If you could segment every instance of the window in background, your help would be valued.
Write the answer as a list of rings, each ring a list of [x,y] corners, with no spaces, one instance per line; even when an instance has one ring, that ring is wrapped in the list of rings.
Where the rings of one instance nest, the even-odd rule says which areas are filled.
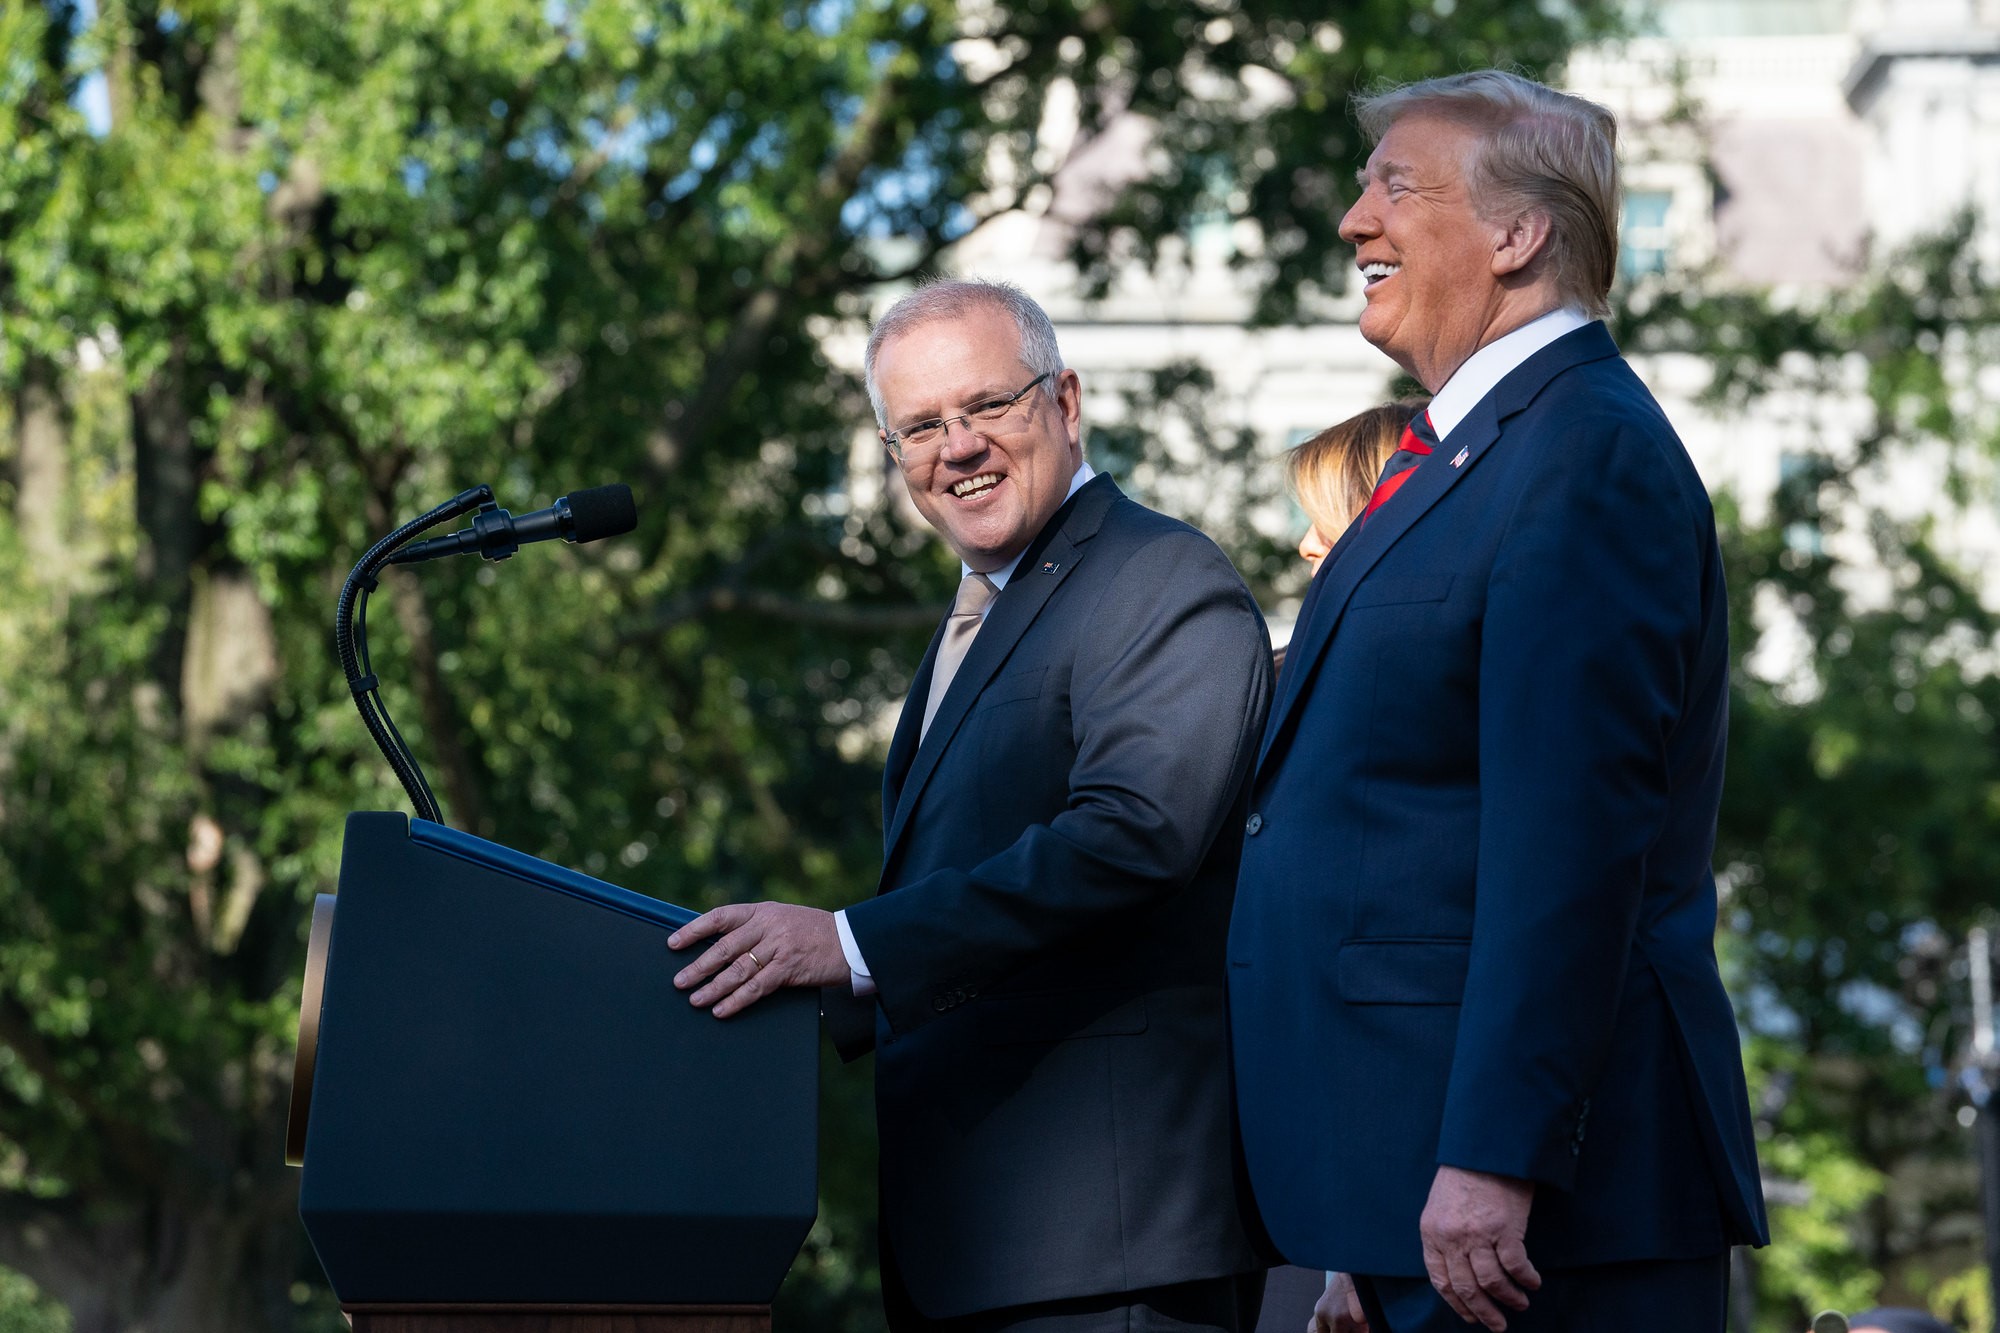
[[[1670,238],[1666,222],[1673,197],[1669,192],[1658,190],[1628,191],[1624,200],[1620,230],[1620,273],[1628,279],[1666,272]]]
[[[1818,490],[1829,471],[1827,461],[1818,455],[1784,451],[1779,458],[1779,503],[1799,515],[1784,528],[1783,539],[1787,551],[1796,557],[1816,558],[1824,554],[1823,532],[1819,520]]]

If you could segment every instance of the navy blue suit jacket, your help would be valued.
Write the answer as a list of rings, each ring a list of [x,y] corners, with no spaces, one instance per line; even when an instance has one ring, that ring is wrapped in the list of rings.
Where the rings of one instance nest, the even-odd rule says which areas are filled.
[[[1678,438],[1599,323],[1556,340],[1506,376],[1376,514],[1344,536],[1311,589],[1262,741],[1228,950],[1235,1066],[1246,1159],[1264,1224],[1291,1261],[1382,1276],[1423,1274],[1418,1219],[1440,1163],[1537,1181],[1527,1247],[1538,1266],[1700,1256],[1767,1236],[1737,1032],[1712,949],[1718,907],[1710,863],[1722,780],[1729,663],[1724,585],[1709,499]]]
[[[918,732],[938,641],[916,674],[884,774],[885,858],[879,896],[848,909],[848,922],[880,989],[873,1002],[829,998],[829,1026],[860,1015],[871,1021],[843,1049],[875,1041],[883,1235],[910,1297],[932,1318],[1226,1275],[1256,1268],[1232,1152],[1223,990],[1224,946],[1244,817],[1245,782],[1270,696],[1269,643],[1256,605],[1224,554],[1198,531],[1127,500],[1106,475],[1081,487],[1035,540],[991,609],[920,744]]]

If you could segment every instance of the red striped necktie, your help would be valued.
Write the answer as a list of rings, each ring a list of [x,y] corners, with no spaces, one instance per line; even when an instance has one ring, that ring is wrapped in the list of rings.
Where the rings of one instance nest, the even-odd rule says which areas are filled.
[[[1386,462],[1360,519],[1364,521],[1391,497],[1412,474],[1423,458],[1432,453],[1439,440],[1426,411],[1417,415],[1406,427],[1398,448]]]

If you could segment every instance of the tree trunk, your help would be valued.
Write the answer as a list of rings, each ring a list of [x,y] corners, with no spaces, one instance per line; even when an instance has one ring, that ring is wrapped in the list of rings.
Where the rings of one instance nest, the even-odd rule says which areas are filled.
[[[253,578],[245,570],[212,567],[192,572],[181,674],[182,717],[189,748],[198,758],[210,736],[242,725],[267,705],[279,671],[275,629],[269,609],[265,606]]]
[[[69,515],[69,474],[65,415],[55,366],[42,356],[30,355],[26,360],[13,404],[16,441],[16,517],[36,577],[59,582],[68,545]]]
[[[20,1220],[11,1214],[0,1230],[0,1262],[32,1279],[46,1296],[68,1308],[76,1333],[285,1333],[292,1325],[291,1286],[297,1276],[303,1234],[295,1219],[296,1176],[280,1168],[259,1172],[256,1193],[233,1189],[224,1200],[192,1201],[173,1194],[144,1204],[64,1201],[39,1220]]]
[[[232,1216],[214,1208],[186,1209],[169,1202],[148,1220],[151,1225],[113,1228],[102,1234],[104,1248],[136,1246],[126,1262],[128,1277],[112,1287],[91,1287],[68,1301],[77,1333],[277,1333],[291,1326],[290,1287],[297,1269],[297,1224],[277,1225],[256,1209]],[[104,1258],[116,1264],[115,1250]]]
[[[465,725],[440,669],[432,618],[422,588],[406,574],[390,592],[396,618],[409,644],[413,682],[431,749],[441,774],[447,815],[459,828],[489,837],[495,832],[485,809],[483,767],[463,741]]]
[[[131,396],[137,518],[141,539],[137,573],[152,602],[167,609],[168,620],[154,651],[152,678],[167,698],[179,702],[192,592],[192,575],[200,534],[198,508],[199,466],[185,390],[187,370],[186,336],[178,335],[165,362],[151,380]]]

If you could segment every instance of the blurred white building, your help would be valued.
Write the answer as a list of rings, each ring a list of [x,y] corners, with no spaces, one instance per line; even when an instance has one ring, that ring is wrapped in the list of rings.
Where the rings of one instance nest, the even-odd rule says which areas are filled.
[[[2000,0],[1656,0],[1644,37],[1573,54],[1567,87],[1613,108],[1621,121],[1626,187],[1621,264],[1627,279],[1707,265],[1715,280],[1767,287],[1782,299],[1803,300],[1854,278],[1873,258],[1943,224],[1970,202],[1985,218],[1981,254],[2000,265]],[[1250,330],[1248,281],[1225,263],[1231,237],[1224,222],[1186,237],[1188,265],[1127,274],[1107,299],[1087,304],[1064,257],[1073,220],[1139,165],[1150,148],[1143,126],[1123,123],[1074,156],[1039,215],[1009,214],[974,233],[951,256],[954,271],[1009,278],[1040,298],[1056,319],[1067,359],[1085,378],[1088,412],[1100,420],[1121,410],[1116,388],[1151,369],[1184,359],[1202,362],[1216,379],[1211,414],[1225,428],[1249,427],[1273,469],[1284,447],[1386,396],[1395,368],[1357,334],[1358,293],[1329,305],[1314,324]],[[1695,358],[1665,357],[1639,363],[1712,488],[1730,488],[1754,517],[1785,474],[1814,450],[1852,440],[1865,414],[1852,395],[1820,394],[1762,401],[1751,420],[1714,415],[1696,403],[1708,372]],[[1907,515],[1935,507],[1936,468],[1907,458],[1871,483],[1871,497]],[[2000,555],[2000,516],[1989,503],[1945,519],[1937,537],[1969,563]],[[1198,519],[1211,496],[1163,494],[1157,479],[1152,493]],[[1259,520],[1274,531],[1303,520],[1272,506]],[[834,340],[838,355],[859,362],[858,334]]]

